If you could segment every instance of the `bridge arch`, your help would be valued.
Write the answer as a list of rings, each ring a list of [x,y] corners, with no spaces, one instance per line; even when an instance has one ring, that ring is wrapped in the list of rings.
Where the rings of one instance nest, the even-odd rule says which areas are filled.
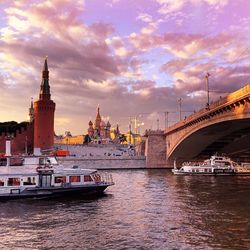
[[[231,94],[225,98],[221,99],[206,109],[203,109],[176,124],[165,131],[166,139],[166,149],[167,159],[190,159],[207,157],[216,152],[223,153],[238,157],[237,153],[241,152],[241,156],[248,151],[250,152],[250,143],[248,143],[250,139],[250,85],[247,86]]]

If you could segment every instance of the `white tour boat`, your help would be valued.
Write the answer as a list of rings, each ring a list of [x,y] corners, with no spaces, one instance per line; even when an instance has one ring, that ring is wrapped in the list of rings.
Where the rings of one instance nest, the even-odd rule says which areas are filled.
[[[87,169],[83,169],[78,166],[66,167],[58,164],[56,157],[52,156],[12,156],[6,153],[6,156],[0,157],[0,200],[5,200],[22,198],[59,196],[76,194],[83,195],[89,195],[101,193],[109,186],[114,184],[111,174],[100,174],[97,170]]]
[[[246,174],[247,172],[240,171],[238,170],[242,170],[237,163],[233,161],[228,157],[222,156],[217,156],[215,155],[208,159],[203,162],[187,162],[183,163],[179,170],[177,169],[175,165],[173,170],[172,168],[172,172],[177,175],[235,175]]]

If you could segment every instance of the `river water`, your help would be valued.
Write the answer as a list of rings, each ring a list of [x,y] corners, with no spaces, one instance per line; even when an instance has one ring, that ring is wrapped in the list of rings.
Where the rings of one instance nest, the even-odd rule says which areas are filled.
[[[250,249],[250,177],[220,176],[215,177],[209,176],[173,176],[169,170],[120,170],[118,171],[110,171],[116,184],[106,190],[105,195],[96,199],[70,198],[62,198],[54,200],[34,200],[12,201],[0,203],[0,249],[110,249],[191,249]]]

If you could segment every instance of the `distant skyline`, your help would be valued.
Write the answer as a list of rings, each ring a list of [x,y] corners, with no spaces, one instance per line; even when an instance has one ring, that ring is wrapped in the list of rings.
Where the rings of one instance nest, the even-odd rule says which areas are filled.
[[[156,129],[158,118],[160,128],[164,128],[164,112],[170,111],[169,120],[170,124],[179,120],[178,99],[182,99],[183,117],[205,106],[207,99],[205,76],[208,71],[211,94],[209,98],[213,101],[236,90],[250,82],[250,2],[243,0],[87,0],[57,0],[49,1],[27,0],[9,1],[1,0],[0,8],[0,122],[13,120],[20,121],[27,119],[31,98],[38,99],[44,56],[48,56],[52,99],[56,102],[55,131],[58,135],[70,130],[73,135],[86,133],[89,120],[94,121],[98,104],[105,121],[109,120],[114,128],[118,122],[123,133],[128,130],[129,117],[137,116],[140,123],[145,123],[139,130]]]

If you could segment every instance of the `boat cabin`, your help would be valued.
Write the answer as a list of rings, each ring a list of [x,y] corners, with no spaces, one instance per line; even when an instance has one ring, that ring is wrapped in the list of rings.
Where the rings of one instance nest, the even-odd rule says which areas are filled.
[[[38,187],[47,188],[51,187],[74,186],[101,182],[101,177],[96,170],[92,170],[80,169],[76,166],[72,168],[65,168],[59,165],[56,158],[53,156],[41,156],[37,157],[0,157],[0,187],[16,188],[23,187]]]

